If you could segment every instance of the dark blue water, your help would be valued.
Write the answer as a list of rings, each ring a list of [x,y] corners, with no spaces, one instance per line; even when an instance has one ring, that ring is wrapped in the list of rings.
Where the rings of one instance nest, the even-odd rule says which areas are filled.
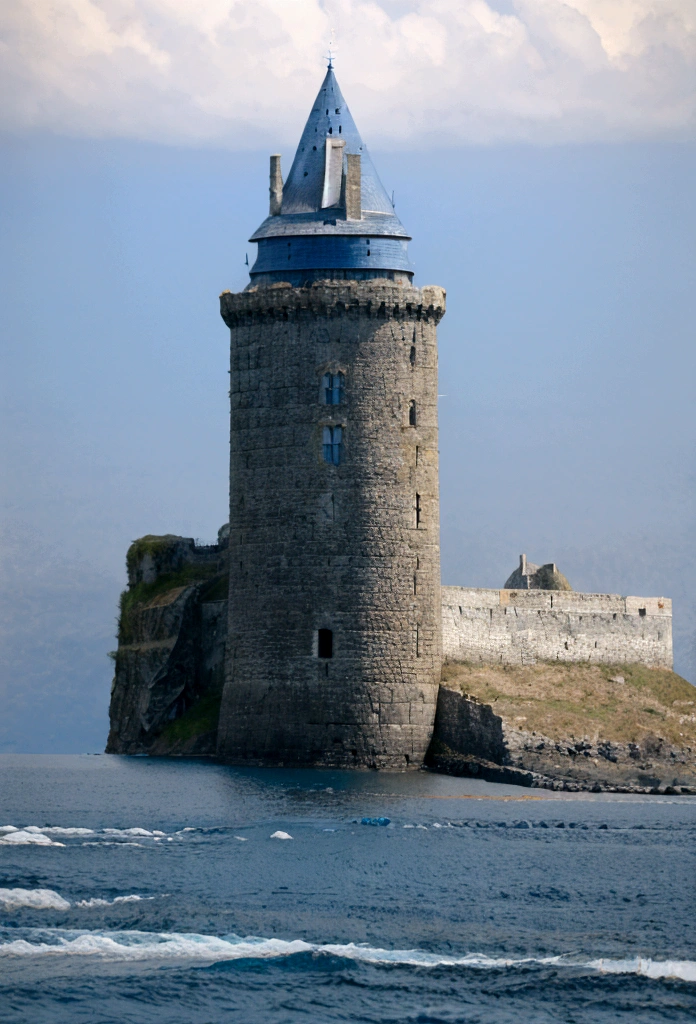
[[[430,775],[234,769],[201,762],[100,757],[4,755],[0,757],[0,826],[0,857],[0,1016],[4,1022],[118,1024],[242,1022],[535,1022],[617,1022],[693,1021],[696,1017],[696,956],[694,952],[696,801],[685,797],[622,797],[544,793]],[[360,824],[363,817],[391,819],[389,826]],[[292,839],[270,838],[279,830]]]

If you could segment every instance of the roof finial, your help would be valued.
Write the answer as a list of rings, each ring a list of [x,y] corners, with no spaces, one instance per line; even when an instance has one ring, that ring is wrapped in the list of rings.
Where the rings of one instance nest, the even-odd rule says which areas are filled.
[[[324,57],[328,60],[327,70],[333,70],[333,61],[336,53],[335,46],[335,30],[333,27],[331,30],[331,36],[328,49],[328,54]]]

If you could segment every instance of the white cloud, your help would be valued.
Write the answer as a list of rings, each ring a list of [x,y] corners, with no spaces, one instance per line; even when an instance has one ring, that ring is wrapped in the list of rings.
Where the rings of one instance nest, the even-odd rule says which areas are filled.
[[[692,0],[339,0],[103,0],[4,0],[0,14],[0,126],[10,130],[45,129],[72,135],[124,136],[183,143],[211,143],[234,147],[294,145],[322,76],[322,59],[333,26],[338,36],[338,78],[362,132],[369,142],[395,146],[526,139],[541,142],[688,136],[695,122],[696,8]]]

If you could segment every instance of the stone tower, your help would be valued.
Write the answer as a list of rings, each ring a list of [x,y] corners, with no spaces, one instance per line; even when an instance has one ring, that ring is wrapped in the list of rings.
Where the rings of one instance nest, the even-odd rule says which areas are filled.
[[[245,292],[221,295],[221,315],[231,331],[230,584],[226,678],[219,725],[218,755],[232,762],[402,768],[420,765],[432,733],[441,659],[436,329],[446,303],[440,287],[413,288],[407,236],[379,179],[329,66],[304,130],[287,180],[283,184],[279,156],[270,157],[270,214],[250,240],[258,242],[258,255]]]

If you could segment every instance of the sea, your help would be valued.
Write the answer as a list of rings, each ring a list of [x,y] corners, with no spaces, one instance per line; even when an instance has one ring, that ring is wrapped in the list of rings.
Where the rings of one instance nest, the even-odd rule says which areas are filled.
[[[696,797],[554,793],[431,774],[239,768],[196,759],[12,754],[0,756],[0,1020],[5,1024],[174,1024],[348,1022],[371,1024],[474,1024],[696,1021]]]

